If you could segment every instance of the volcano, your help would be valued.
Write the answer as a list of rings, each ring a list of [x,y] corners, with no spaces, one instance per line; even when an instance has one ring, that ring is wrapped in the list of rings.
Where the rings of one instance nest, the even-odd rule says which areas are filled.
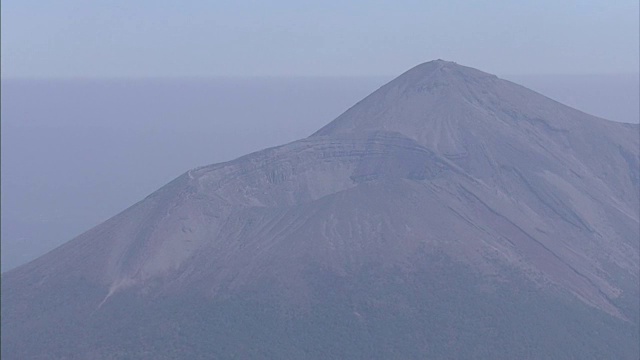
[[[561,104],[531,90],[489,74],[451,62],[437,60],[418,65],[389,82],[308,138],[250,154],[232,161],[192,169],[119,214],[43,256],[2,275],[2,359],[225,359],[229,358],[360,359],[637,359],[640,353],[640,250],[640,126],[600,119]]]

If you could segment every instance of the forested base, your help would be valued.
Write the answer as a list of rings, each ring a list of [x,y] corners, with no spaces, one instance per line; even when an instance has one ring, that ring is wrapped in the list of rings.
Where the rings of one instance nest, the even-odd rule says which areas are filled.
[[[595,359],[637,359],[639,352],[638,326],[611,317],[565,295],[537,288],[532,283],[517,275],[498,281],[483,279],[465,267],[441,258],[427,260],[423,268],[410,272],[370,266],[351,277],[342,277],[312,265],[304,276],[312,291],[307,304],[288,303],[270,283],[225,300],[191,296],[157,298],[152,301],[133,292],[125,292],[115,295],[101,308],[89,316],[86,324],[71,324],[36,333],[43,340],[39,345],[30,340],[28,325],[13,330],[19,333],[3,334],[3,359],[69,358],[120,359],[258,359],[263,358],[332,359]]]

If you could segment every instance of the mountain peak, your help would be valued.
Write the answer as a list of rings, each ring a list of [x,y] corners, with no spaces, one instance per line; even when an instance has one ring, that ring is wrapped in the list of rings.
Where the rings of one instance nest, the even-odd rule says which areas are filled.
[[[446,71],[455,70],[459,68],[467,68],[455,62],[441,59],[437,59],[419,64],[410,69],[405,72],[405,74],[411,72],[417,72],[417,71],[425,73],[429,73],[439,71]]]
[[[388,83],[358,103],[312,136],[322,136],[349,133],[361,133],[385,131],[399,133],[416,141],[422,145],[443,155],[452,155],[466,153],[465,137],[486,133],[490,135],[510,127],[514,131],[524,131],[521,120],[534,121],[558,129],[570,127],[577,111],[554,101],[521,86],[473,68],[440,59],[415,66]]]
[[[482,80],[496,80],[497,76],[483,72],[479,70],[461,65],[455,62],[439,59],[420,64],[410,69],[396,78],[393,82],[404,83],[419,87],[412,90],[418,90],[431,82],[441,86],[463,86],[465,82],[473,79],[477,81]]]

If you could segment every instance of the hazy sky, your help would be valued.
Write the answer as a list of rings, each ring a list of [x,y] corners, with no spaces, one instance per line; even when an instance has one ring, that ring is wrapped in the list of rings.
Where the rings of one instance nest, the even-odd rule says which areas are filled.
[[[342,1],[210,1],[122,0],[100,1],[72,0],[4,0],[2,4],[2,77],[120,77],[239,76],[396,75],[421,62],[442,58],[497,74],[602,73],[637,73],[639,60],[639,0],[577,0],[555,1],[444,0]]]

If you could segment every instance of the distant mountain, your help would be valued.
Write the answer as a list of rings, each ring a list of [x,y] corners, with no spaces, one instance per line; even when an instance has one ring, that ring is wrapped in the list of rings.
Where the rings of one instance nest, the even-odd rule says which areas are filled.
[[[577,111],[520,86],[474,69],[439,60],[419,65],[391,81],[308,138],[231,161],[190,170],[135,205],[53,251],[2,276],[2,356],[6,359],[50,358],[79,359],[344,358],[379,359],[637,359],[640,352],[639,266],[640,226],[639,125],[609,122]]]

